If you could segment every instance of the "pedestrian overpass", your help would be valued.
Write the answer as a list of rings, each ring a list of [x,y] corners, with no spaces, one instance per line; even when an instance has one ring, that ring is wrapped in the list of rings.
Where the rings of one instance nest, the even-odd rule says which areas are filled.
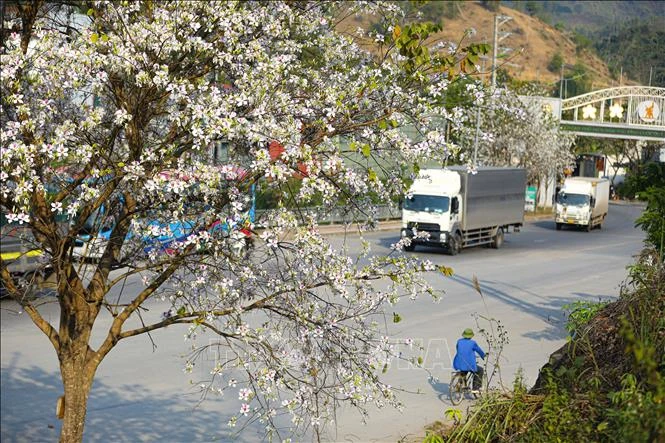
[[[577,135],[608,138],[645,140],[665,142],[665,88],[640,86],[624,86],[604,89],[565,99],[540,97],[543,107],[559,118],[561,128]]]

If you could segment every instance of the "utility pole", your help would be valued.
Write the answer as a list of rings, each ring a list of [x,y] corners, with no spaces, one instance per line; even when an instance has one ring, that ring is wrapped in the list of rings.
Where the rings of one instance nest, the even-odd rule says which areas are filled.
[[[476,113],[476,127],[474,139],[473,160],[473,167],[477,167],[477,155],[479,138],[481,114],[479,105],[476,105],[477,108]],[[485,68],[485,59],[483,59],[482,64],[482,72]]]
[[[620,74],[619,85],[620,86],[622,86],[623,68],[623,66],[621,66]]]
[[[564,98],[563,97],[563,93],[564,75],[564,67],[565,63],[562,61],[561,65],[560,84],[560,99]]]
[[[503,33],[500,38],[498,34],[499,27],[507,22],[512,19],[512,17],[500,15],[495,15],[494,19],[493,52],[492,66],[491,81],[491,88],[493,92],[496,87],[496,72],[497,68],[496,63],[498,55],[498,43],[502,40],[509,36],[512,33],[508,32]]]

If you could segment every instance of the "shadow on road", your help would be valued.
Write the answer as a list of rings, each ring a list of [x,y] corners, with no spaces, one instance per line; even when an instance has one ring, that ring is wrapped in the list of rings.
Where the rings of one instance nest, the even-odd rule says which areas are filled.
[[[449,390],[449,383],[443,383],[437,378],[429,376],[428,381],[429,384],[436,393],[438,399],[442,402],[446,402],[448,398]]]
[[[230,432],[239,430],[227,427],[228,416],[219,412],[193,408],[198,397],[184,399],[182,392],[177,392],[171,397],[157,396],[136,384],[127,384],[120,387],[111,387],[97,380],[90,395],[84,442],[138,442],[157,441],[161,442],[214,441],[256,441],[261,439],[258,429],[249,430],[240,437]],[[16,354],[11,362],[1,370],[0,377],[1,400],[2,406],[0,440],[15,442],[45,442],[58,440],[61,423],[55,416],[56,399],[63,393],[59,373],[49,373],[35,366],[24,368],[16,367]],[[157,371],[154,377],[160,377]],[[235,400],[228,397],[227,401]],[[13,400],[20,398],[20,402]]]
[[[484,296],[495,299],[517,308],[521,311],[547,322],[548,327],[541,331],[526,332],[523,336],[536,340],[560,340],[566,336],[565,326],[566,322],[563,306],[581,300],[590,301],[609,300],[617,298],[613,296],[582,293],[573,293],[566,297],[547,297],[545,304],[535,304],[517,297],[495,287],[496,282],[490,281],[480,281],[480,287]],[[474,287],[472,279],[456,275],[449,278],[470,288]],[[526,293],[530,296],[540,298],[540,295],[518,286],[501,283],[503,285],[515,289],[515,293]]]

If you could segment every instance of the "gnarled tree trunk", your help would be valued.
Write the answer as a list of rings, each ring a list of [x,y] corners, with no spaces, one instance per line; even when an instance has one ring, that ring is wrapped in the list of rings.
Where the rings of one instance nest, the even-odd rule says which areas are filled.
[[[60,357],[60,365],[61,373],[64,389],[64,414],[59,442],[64,443],[79,442],[83,441],[83,436],[87,407],[88,398],[93,381],[96,368],[89,364],[86,364],[85,351],[84,349],[82,358],[79,351],[72,350],[72,352],[65,352]]]

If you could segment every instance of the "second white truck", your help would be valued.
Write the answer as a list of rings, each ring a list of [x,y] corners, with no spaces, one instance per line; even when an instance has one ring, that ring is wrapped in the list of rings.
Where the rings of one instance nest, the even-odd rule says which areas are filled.
[[[556,229],[561,230],[564,225],[581,227],[590,232],[594,227],[601,228],[607,214],[610,189],[609,180],[600,178],[582,177],[569,177],[565,181],[563,186],[557,195],[556,201],[555,216]]]
[[[463,167],[453,167],[445,169],[422,169],[411,187],[403,202],[401,237],[410,239],[404,249],[411,252],[417,245],[444,247],[452,255],[459,253],[462,248],[480,245],[488,245],[494,248],[500,248],[504,240],[504,234],[512,227],[515,232],[523,225],[526,182],[526,170],[517,168],[481,167],[474,173],[469,172]]]

